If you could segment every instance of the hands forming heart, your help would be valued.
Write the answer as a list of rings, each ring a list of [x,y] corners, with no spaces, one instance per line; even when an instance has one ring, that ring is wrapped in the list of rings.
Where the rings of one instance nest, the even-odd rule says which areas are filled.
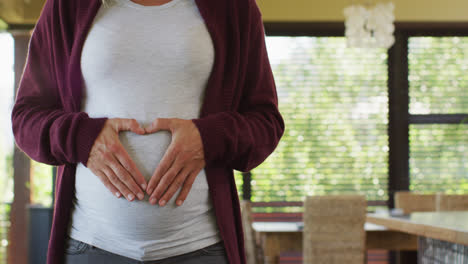
[[[183,187],[177,199],[176,204],[180,206],[187,196],[196,177],[205,166],[203,147],[200,135],[198,130],[194,123],[190,120],[178,119],[173,118],[171,119],[157,118],[149,127],[145,128],[145,133],[154,133],[163,130],[171,131],[172,136],[172,140],[166,152],[151,178],[149,182],[146,190],[150,197],[150,203],[155,205],[158,200],[160,206],[164,206],[178,189]]]
[[[92,171],[115,196],[120,197],[124,195],[128,201],[133,201],[137,196],[140,201],[144,198],[143,190],[150,196],[149,202],[154,205],[159,201],[159,206],[164,206],[179,188],[182,188],[176,200],[176,205],[180,206],[185,200],[198,174],[205,166],[203,147],[199,131],[191,120],[172,118],[158,118],[149,126],[143,129],[135,119],[125,119],[116,118],[107,120],[101,132],[95,141],[90,153],[86,166]],[[118,135],[120,131],[131,131],[141,135],[155,133],[164,130],[170,131],[172,135],[171,143],[152,176],[148,184],[134,163],[121,143]]]

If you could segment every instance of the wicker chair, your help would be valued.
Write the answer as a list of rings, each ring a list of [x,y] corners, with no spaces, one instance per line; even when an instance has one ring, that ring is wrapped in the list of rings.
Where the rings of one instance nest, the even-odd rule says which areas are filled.
[[[366,216],[367,205],[365,196],[359,195],[332,195],[328,196],[307,196],[304,205],[303,255],[305,264],[361,264],[365,263],[365,232],[364,227]]]
[[[402,209],[404,214],[409,214],[413,212],[421,212],[436,211],[436,194],[421,194],[408,191],[399,191],[394,194],[395,208]]]
[[[468,195],[452,195],[440,193],[439,192],[436,196],[436,210],[439,211],[467,211],[468,209]]]
[[[252,215],[251,202],[246,200],[241,200],[240,202],[242,217],[242,222],[244,234],[245,253],[246,253],[247,264],[258,264],[257,258],[258,258],[257,254],[258,250],[255,241],[255,232],[252,227]]]

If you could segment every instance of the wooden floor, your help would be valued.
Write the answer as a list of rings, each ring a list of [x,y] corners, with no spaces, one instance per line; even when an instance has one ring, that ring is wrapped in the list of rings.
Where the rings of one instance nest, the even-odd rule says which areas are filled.
[[[367,253],[367,263],[370,264],[388,264],[389,262],[388,251],[382,250],[369,250]],[[280,254],[280,259],[279,263],[282,264],[303,264],[302,259],[302,252],[284,252]]]

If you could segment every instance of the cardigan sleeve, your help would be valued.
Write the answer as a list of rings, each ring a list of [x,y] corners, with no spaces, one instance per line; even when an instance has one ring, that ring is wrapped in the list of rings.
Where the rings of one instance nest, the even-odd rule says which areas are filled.
[[[47,0],[43,8],[39,19],[34,29],[29,42],[27,59],[19,85],[11,116],[13,132],[17,146],[31,158],[40,162],[52,165],[61,165],[81,162],[86,165],[90,150],[102,128],[106,120],[105,118],[90,118],[85,112],[78,112],[66,111],[61,100],[62,96],[60,84],[57,80],[66,76],[57,76],[57,72],[66,72],[64,71],[57,71],[57,67],[67,67],[67,63],[69,54],[67,46],[70,41],[63,15],[60,11],[66,1],[56,0]]]
[[[226,111],[213,114],[197,119],[192,120],[199,130],[202,139],[206,164],[213,166],[227,166],[240,171],[249,171],[265,160],[275,149],[284,131],[284,122],[278,109],[277,94],[273,76],[267,53],[263,24],[259,15],[257,20],[252,25],[249,31],[248,41],[245,45],[248,49],[246,54],[245,72],[246,76],[242,87],[235,87],[242,90],[239,108],[234,111]]]

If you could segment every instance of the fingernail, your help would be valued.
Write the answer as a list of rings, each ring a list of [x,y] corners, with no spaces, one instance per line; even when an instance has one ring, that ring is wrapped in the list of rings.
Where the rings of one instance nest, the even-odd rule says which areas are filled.
[[[159,204],[160,206],[164,206],[166,203],[166,201],[165,200],[161,200]]]
[[[183,201],[179,200],[175,203],[179,206],[183,203],[181,202]]]
[[[153,189],[150,189],[146,192],[150,195],[151,195],[153,191]]]
[[[133,194],[129,194],[128,197],[129,200],[131,201],[135,198]]]
[[[118,192],[116,192],[115,195],[117,198],[120,198],[121,194]]]
[[[156,205],[156,199],[155,198],[151,198],[150,201],[150,203],[154,205],[155,203]]]
[[[137,195],[139,200],[142,200],[144,198],[144,194],[142,193],[138,193],[138,195]]]
[[[141,184],[142,190],[146,190],[147,186],[146,184]]]

